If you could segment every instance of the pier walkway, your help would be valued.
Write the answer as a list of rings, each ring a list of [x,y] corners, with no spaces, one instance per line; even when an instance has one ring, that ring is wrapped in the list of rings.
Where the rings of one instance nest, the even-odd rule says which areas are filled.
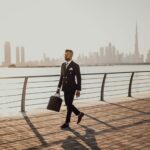
[[[57,113],[49,111],[39,112],[41,113],[28,114],[28,112],[22,114],[22,116],[14,117],[0,117],[0,150],[20,150],[24,149],[29,150],[89,150],[87,149],[96,150],[149,150],[150,148],[150,98],[141,98],[127,101],[117,102],[112,102],[108,101],[100,102],[90,106],[80,106],[80,110],[85,111],[85,116],[79,126],[76,124],[77,118],[73,115],[69,130],[61,130],[60,127],[64,120],[66,111],[63,108],[60,113]]]

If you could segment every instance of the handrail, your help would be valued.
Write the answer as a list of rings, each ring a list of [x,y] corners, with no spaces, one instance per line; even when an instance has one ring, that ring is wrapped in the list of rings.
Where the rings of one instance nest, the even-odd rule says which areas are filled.
[[[125,74],[129,74],[129,76],[121,76],[124,78],[128,77],[129,79],[124,80],[120,80],[123,82],[127,81],[129,83],[127,84],[121,84],[124,85],[128,85],[127,90],[127,96],[130,97],[132,96],[133,83],[134,79],[136,82],[136,75],[134,74],[143,73],[150,73],[150,71],[129,71],[125,72],[114,72],[96,73],[86,73],[82,74],[83,81],[85,76],[87,76],[102,75],[104,76],[101,76],[102,82],[100,83],[98,82],[92,82],[84,83],[84,85],[92,85],[96,84],[98,85],[96,86],[92,87],[85,87],[81,89],[87,90],[91,88],[95,89],[97,88],[95,87],[100,88],[100,96],[99,96],[101,101],[104,101],[105,98],[105,92],[110,91],[114,91],[112,90],[105,90],[105,88],[112,87],[113,87],[113,84],[111,86],[105,85],[106,83],[106,79],[116,79],[111,81],[107,80],[107,83],[112,83],[120,82],[119,80],[119,76],[117,77],[118,76],[112,77],[108,75]],[[22,81],[23,86],[22,90],[22,94],[17,94],[22,96],[21,101],[21,112],[25,112],[25,108],[26,104],[25,105],[26,99],[26,95],[29,94],[29,95],[32,94],[43,93],[47,93],[50,91],[44,92],[26,92],[27,89],[31,89],[30,88],[30,86],[27,88],[27,84],[31,83],[33,84],[38,83],[38,81],[30,82],[29,83],[29,79],[34,78],[39,78],[44,77],[42,78],[49,77],[57,77],[61,76],[58,74],[54,74],[56,75],[46,75],[28,76],[22,76],[4,77],[0,77],[0,80],[5,79],[24,79],[23,83]],[[94,78],[95,77],[87,79],[86,77],[86,80],[99,79],[100,79],[100,77]],[[92,92],[88,92],[88,94],[93,93],[97,93],[99,92],[90,91]],[[48,88],[51,87],[55,87],[54,85],[52,86],[44,86]],[[32,89],[39,87],[40,86],[33,86]],[[107,93],[106,96],[112,95],[114,95],[109,93],[109,95]],[[120,91],[124,88],[122,88],[117,91]],[[122,95],[119,93],[115,95]],[[99,97],[95,95],[94,98]],[[79,98],[82,99],[87,99],[85,98]],[[55,80],[55,82],[57,81],[59,80]],[[117,85],[120,86],[122,86],[121,85]],[[126,90],[126,89],[127,88],[123,89]],[[86,94],[85,92],[84,96]],[[0,96],[0,97],[4,97],[2,96]],[[86,98],[89,99],[89,97]],[[98,86],[99,85],[99,87],[96,87]],[[14,95],[9,95],[12,96]],[[8,96],[3,96],[6,97]],[[147,79],[149,79],[148,77]],[[117,86],[116,84],[115,86]],[[101,87],[100,85],[101,84]],[[41,87],[42,89],[42,86]]]
[[[56,74],[52,75],[43,75],[29,76],[16,76],[10,77],[12,76],[4,77],[0,77],[0,79],[11,79],[22,78],[29,77],[27,78],[32,78],[47,77],[57,77],[61,75],[59,74]],[[149,72],[150,72],[150,71],[130,71],[126,72],[109,72],[95,73],[84,73],[81,75],[102,75],[106,73],[109,74],[119,74],[130,73],[134,72],[135,73],[139,73],[143,72],[141,73]]]

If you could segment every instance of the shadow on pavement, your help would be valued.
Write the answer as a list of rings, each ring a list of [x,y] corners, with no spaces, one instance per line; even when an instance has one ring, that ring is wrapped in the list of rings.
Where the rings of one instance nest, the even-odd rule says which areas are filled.
[[[30,119],[27,115],[26,113],[22,113],[23,116],[26,122],[29,126],[35,135],[39,140],[43,146],[48,146],[48,144],[43,137],[39,132],[35,126],[33,124]]]
[[[85,129],[85,133],[86,134],[82,135],[78,132],[73,129],[68,130],[73,133],[75,136],[76,137],[69,136],[64,140],[62,144],[62,148],[66,149],[64,150],[80,149],[84,150],[88,150],[89,148],[93,150],[100,150],[100,149],[97,145],[97,144],[95,136],[96,134],[95,130],[94,130],[91,128],[89,128],[83,125],[80,125],[81,127]],[[88,148],[86,147],[82,144],[80,143],[82,142],[78,142],[77,138],[83,142],[84,144],[88,146]],[[69,148],[69,143],[71,144]],[[72,144],[73,146],[73,147],[71,146]]]

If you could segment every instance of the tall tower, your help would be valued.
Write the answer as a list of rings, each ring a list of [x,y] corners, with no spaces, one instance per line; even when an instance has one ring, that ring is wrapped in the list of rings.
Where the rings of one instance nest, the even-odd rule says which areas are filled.
[[[5,66],[9,66],[11,63],[11,48],[10,41],[9,43],[8,41],[4,43],[4,64]]]
[[[25,65],[25,51],[24,47],[21,47],[21,65]]]
[[[16,47],[16,65],[20,65],[20,56],[19,47]]]
[[[134,58],[135,60],[133,61],[138,62],[140,61],[139,46],[138,43],[139,45],[138,40],[138,26],[136,22],[136,26],[135,39],[135,45]]]

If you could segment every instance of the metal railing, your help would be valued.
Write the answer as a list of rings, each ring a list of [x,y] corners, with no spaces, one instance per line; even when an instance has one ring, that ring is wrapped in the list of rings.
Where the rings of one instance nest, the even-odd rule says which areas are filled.
[[[150,93],[150,71],[135,71],[133,72],[119,72],[97,73],[92,73],[82,74],[82,94],[81,98],[77,98],[80,100],[93,99],[98,99],[102,101],[107,97],[110,97],[122,95],[130,97],[134,94],[138,92],[145,92]],[[55,92],[58,84],[59,79],[59,75],[45,75],[41,76],[30,76],[8,77],[0,77],[0,81],[4,81],[0,85],[5,84],[3,85],[7,88],[6,89],[2,88],[0,90],[2,93],[7,93],[4,95],[0,95],[0,104],[2,108],[2,104],[9,104],[18,102],[22,102],[20,106],[12,106],[15,107],[21,107],[21,112],[25,112],[26,110],[26,101],[36,101],[40,100],[40,103],[29,104],[28,106],[33,105],[39,105],[46,104],[51,94]],[[2,91],[7,91],[18,91],[21,93],[10,94]],[[6,99],[7,98],[11,98],[11,100],[5,103]],[[19,96],[19,100],[14,100],[14,97],[16,97]],[[47,94],[47,96],[43,96],[41,97],[42,94]],[[40,97],[33,97],[36,95],[40,95]],[[8,85],[9,87],[13,86],[13,88],[8,89]],[[28,95],[32,95],[31,97],[27,98]],[[4,99],[2,103],[1,101],[2,97]],[[45,98],[46,102],[43,102]],[[28,86],[31,84],[33,86]],[[15,80],[15,82],[13,81],[11,80]],[[17,87],[19,84],[19,88]],[[44,80],[40,80],[43,79],[44,77]],[[44,89],[44,91],[41,90]],[[5,82],[8,81],[7,83]],[[124,91],[123,93],[121,92]],[[61,97],[63,96],[62,94]],[[42,104],[41,102],[42,99]]]

